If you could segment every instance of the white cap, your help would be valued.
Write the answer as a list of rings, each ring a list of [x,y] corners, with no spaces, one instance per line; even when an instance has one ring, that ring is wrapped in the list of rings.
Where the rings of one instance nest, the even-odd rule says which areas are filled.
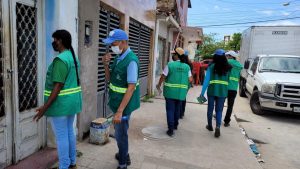
[[[238,54],[235,52],[231,50],[231,51],[226,52],[225,55],[229,55],[236,58],[238,57]]]

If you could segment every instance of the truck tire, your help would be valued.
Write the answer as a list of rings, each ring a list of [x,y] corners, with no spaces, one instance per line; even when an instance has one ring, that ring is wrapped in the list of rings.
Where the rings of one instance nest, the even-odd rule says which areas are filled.
[[[245,83],[243,79],[242,78],[239,82],[239,93],[240,97],[248,97],[246,96]]]
[[[264,112],[261,107],[259,100],[259,93],[256,89],[252,94],[250,100],[250,106],[253,113],[259,115],[263,115],[264,113]]]

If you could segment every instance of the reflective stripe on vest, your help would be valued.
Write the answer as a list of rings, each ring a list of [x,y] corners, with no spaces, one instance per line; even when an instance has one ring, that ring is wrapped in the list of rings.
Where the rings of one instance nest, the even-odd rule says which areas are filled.
[[[116,86],[111,83],[110,82],[109,87],[110,89],[115,92],[125,94],[127,90],[127,88],[124,88]],[[139,81],[136,85],[137,87],[139,85]]]
[[[239,79],[234,77],[230,77],[230,80],[238,82],[239,80]]]
[[[72,88],[59,91],[61,92],[57,95],[60,96],[69,95],[81,92],[81,90],[82,92],[81,87],[75,87],[77,88]],[[45,97],[46,96],[50,96],[50,95],[52,91],[46,90],[44,92]]]
[[[164,87],[165,86],[173,88],[179,88],[188,89],[188,86],[187,85],[179,84],[178,84],[164,83]]]
[[[228,82],[227,81],[217,80],[212,80],[211,79],[210,84],[217,84],[228,85]]]

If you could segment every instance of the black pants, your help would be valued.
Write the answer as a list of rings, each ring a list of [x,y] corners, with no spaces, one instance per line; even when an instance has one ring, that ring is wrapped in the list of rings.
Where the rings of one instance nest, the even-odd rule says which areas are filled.
[[[228,105],[226,115],[224,121],[224,123],[230,123],[231,119],[231,115],[232,113],[235,100],[235,99],[237,95],[237,91],[231,90],[228,91],[227,103]]]
[[[186,100],[182,101],[181,100],[180,113],[180,119],[181,117],[182,119],[185,114]]]

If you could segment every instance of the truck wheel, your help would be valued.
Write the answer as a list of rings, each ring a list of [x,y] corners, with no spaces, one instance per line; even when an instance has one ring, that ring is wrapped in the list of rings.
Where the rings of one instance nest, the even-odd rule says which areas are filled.
[[[250,100],[250,106],[253,113],[259,115],[263,115],[264,113],[264,112],[261,107],[259,100],[259,93],[256,89],[252,94]]]
[[[239,82],[239,93],[240,97],[247,97],[246,94],[244,80],[241,79]]]

